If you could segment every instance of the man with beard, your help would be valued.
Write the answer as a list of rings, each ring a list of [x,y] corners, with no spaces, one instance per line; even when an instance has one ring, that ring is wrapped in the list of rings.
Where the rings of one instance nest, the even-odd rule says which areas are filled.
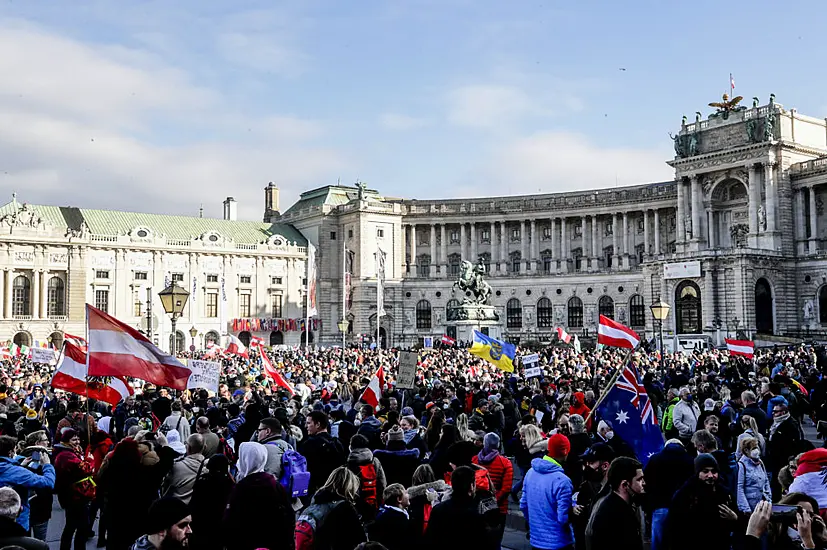
[[[592,512],[586,531],[586,547],[590,550],[642,550],[643,545],[639,515],[633,505],[645,491],[644,477],[641,463],[629,457],[620,457],[611,462],[608,472],[608,481],[611,487],[611,492],[597,502]]]
[[[737,524],[736,508],[732,497],[719,480],[719,467],[715,457],[707,453],[701,453],[694,460],[695,474],[674,496],[667,518],[667,534],[668,546],[676,550],[703,548],[710,550],[726,550],[730,548],[732,533]]]
[[[608,480],[608,473],[610,466],[616,455],[613,449],[605,443],[595,443],[580,457],[583,471],[582,475],[583,481],[579,486],[577,500],[573,509],[574,516],[573,523],[575,530],[575,548],[579,550],[586,548],[585,537],[586,528],[590,518],[593,507]]]
[[[187,548],[189,544],[189,537],[192,531],[190,526],[192,519],[187,505],[178,499],[170,497],[160,499],[153,503],[149,510],[147,524],[147,534],[142,536],[132,545],[131,550],[173,550],[181,548]]]

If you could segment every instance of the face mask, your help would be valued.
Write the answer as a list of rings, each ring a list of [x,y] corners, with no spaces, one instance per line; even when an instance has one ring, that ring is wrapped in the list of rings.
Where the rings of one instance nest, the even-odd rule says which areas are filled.
[[[758,460],[760,457],[760,449],[756,448],[750,451],[750,457],[755,460]]]
[[[611,440],[614,436],[614,432],[610,430],[606,434],[606,438],[607,440]]]
[[[584,477],[587,481],[596,482],[602,480],[602,475],[599,471],[587,466],[584,469]]]
[[[685,400],[689,402],[691,402],[693,400],[693,396],[692,394],[688,394],[685,396]]]

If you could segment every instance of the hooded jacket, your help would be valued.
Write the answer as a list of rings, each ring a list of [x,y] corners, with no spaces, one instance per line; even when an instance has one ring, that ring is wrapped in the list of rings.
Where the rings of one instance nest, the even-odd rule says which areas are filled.
[[[531,470],[526,474],[520,504],[520,508],[528,523],[530,534],[530,543],[532,547],[554,550],[574,544],[574,532],[569,516],[572,505],[573,484],[565,474],[562,467],[554,460],[545,457],[532,460]]]
[[[477,455],[472,458],[472,463],[483,467],[487,469],[494,489],[496,499],[500,509],[500,513],[504,515],[508,513],[508,497],[512,488],[513,476],[513,466],[511,462],[508,458],[504,457],[495,449],[488,451],[483,449]]]
[[[163,496],[170,496],[175,497],[188,504],[191,498],[193,489],[199,470],[203,470],[204,457],[200,453],[186,456],[176,461],[173,465],[172,470],[164,481],[162,489]]]
[[[694,474],[693,460],[683,446],[683,445],[673,443],[665,446],[663,450],[652,456],[644,468],[644,476],[647,481],[647,504],[650,510],[668,508],[674,495]]]
[[[378,449],[373,453],[374,457],[381,463],[386,476],[387,484],[400,483],[407,488],[411,484],[413,475],[420,462],[420,452],[418,448],[408,449],[403,448],[395,450],[387,449]]]
[[[0,457],[0,486],[9,486],[25,494],[30,489],[54,488],[56,477],[55,468],[50,464],[42,466],[43,475],[39,475],[22,466],[12,459],[5,457]],[[21,511],[16,522],[28,531],[29,527],[29,516],[30,510],[28,498],[21,498]]]
[[[682,399],[674,406],[672,414],[672,421],[675,429],[677,429],[680,437],[686,439],[691,438],[697,427],[700,410],[698,406],[694,401],[688,402]]]
[[[583,392],[573,392],[573,403],[569,409],[569,414],[577,414],[586,419],[591,411],[589,407],[585,405],[585,396]],[[592,423],[592,419],[589,417],[586,427],[586,431],[591,431]]]
[[[370,518],[371,512],[374,516],[377,510],[371,509],[367,509],[362,494],[362,485],[364,481],[361,471],[361,467],[372,463],[376,472],[376,496],[377,504],[381,504],[383,492],[387,484],[385,473],[380,461],[374,457],[372,452],[368,449],[353,449],[348,456],[347,461],[348,469],[359,477],[360,481],[360,493],[356,503],[357,509],[364,517],[367,513]]]
[[[292,449],[290,445],[283,439],[281,435],[273,435],[258,442],[265,446],[267,453],[267,460],[264,467],[264,471],[273,475],[278,481],[282,472],[282,459],[285,452]]]

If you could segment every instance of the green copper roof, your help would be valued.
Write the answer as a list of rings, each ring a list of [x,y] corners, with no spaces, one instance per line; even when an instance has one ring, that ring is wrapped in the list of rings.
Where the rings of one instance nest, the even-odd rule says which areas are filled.
[[[321,207],[325,205],[332,206],[337,206],[348,203],[352,199],[357,197],[358,193],[358,188],[349,186],[331,185],[312,190],[302,193],[298,201],[291,206],[284,214],[289,214],[309,208],[314,207]]]
[[[277,234],[291,242],[295,241],[299,245],[306,245],[306,240],[299,231],[290,225],[245,221],[231,221],[220,219],[128,212],[109,210],[83,209],[72,207],[61,207],[38,205],[31,205],[27,208],[34,210],[36,214],[57,227],[79,228],[84,220],[91,233],[98,235],[126,235],[138,227],[145,227],[158,236],[165,236],[169,239],[188,240],[212,231],[216,232],[238,244],[253,244],[260,243]],[[14,204],[10,202],[0,207],[0,217],[15,212]],[[18,202],[18,208],[23,203]]]

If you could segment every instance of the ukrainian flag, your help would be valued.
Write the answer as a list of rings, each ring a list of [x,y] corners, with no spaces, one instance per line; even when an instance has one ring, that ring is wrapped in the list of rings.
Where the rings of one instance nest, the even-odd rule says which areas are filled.
[[[487,361],[505,372],[514,372],[513,362],[516,355],[516,349],[515,345],[501,341],[474,330],[473,335],[473,343],[470,349],[470,353],[479,357]]]

